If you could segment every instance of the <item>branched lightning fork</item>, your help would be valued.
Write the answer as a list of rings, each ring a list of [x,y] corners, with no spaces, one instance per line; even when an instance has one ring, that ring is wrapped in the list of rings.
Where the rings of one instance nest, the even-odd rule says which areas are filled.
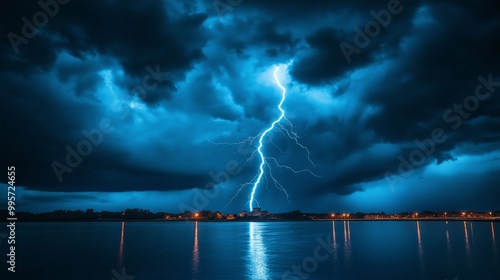
[[[242,141],[236,142],[216,142],[210,141],[212,144],[217,145],[237,145],[240,147],[251,146],[255,141],[261,134],[259,134],[255,136],[251,136]],[[247,161],[250,161],[253,157],[256,151],[256,149],[254,149],[251,154],[250,157],[248,157]],[[239,149],[238,150],[237,152],[243,152]],[[244,152],[242,153],[246,154],[246,152]],[[255,148],[257,147],[255,146],[254,146]]]
[[[267,157],[264,159],[268,160],[272,160],[279,168],[284,168],[296,174],[301,173],[308,173],[315,177],[320,178],[320,177],[309,169],[305,169],[297,170],[287,165],[281,164],[279,164],[275,157]]]
[[[249,206],[251,211],[253,211],[253,207],[252,205],[257,187],[261,179],[264,172],[265,158],[262,152],[263,142],[262,142],[267,133],[274,129],[275,125],[281,121],[285,117],[285,112],[282,107],[282,105],[286,97],[286,89],[282,86],[277,77],[276,74],[279,69],[277,66],[274,72],[274,77],[278,85],[282,90],[282,97],[278,106],[278,108],[281,114],[280,114],[279,118],[272,122],[271,126],[264,131],[261,135],[259,139],[259,145],[256,151],[260,154],[261,162],[259,167],[259,171],[257,179],[254,184],[250,197]]]
[[[248,200],[250,211],[251,213],[253,210],[253,202],[259,207],[259,204],[255,197],[256,191],[263,177],[266,179],[267,184],[272,181],[277,189],[281,191],[285,194],[288,201],[290,204],[290,197],[287,191],[281,183],[276,178],[273,174],[270,161],[274,163],[278,168],[283,168],[297,174],[300,173],[308,173],[313,176],[320,177],[308,169],[297,170],[287,165],[281,164],[273,157],[265,156],[262,150],[264,146],[263,140],[275,127],[286,137],[294,141],[294,143],[302,149],[306,151],[308,160],[311,165],[315,167],[316,166],[310,157],[310,152],[307,147],[300,143],[300,137],[295,130],[291,121],[289,121],[282,106],[286,98],[286,88],[282,86],[276,74],[280,67],[276,67],[273,74],[276,82],[282,91],[282,96],[278,106],[280,113],[279,117],[273,121],[269,127],[261,133],[255,136],[251,136],[244,140],[239,142],[233,142],[211,143],[218,145],[245,145],[252,146],[254,149],[247,161],[250,161],[257,152],[261,160],[260,161],[258,172],[251,180],[245,183],[241,184],[235,195],[230,200],[228,204],[223,209],[230,205],[233,201],[245,187],[252,185],[252,188],[249,201]],[[270,143],[283,153],[283,150],[270,139]],[[256,146],[252,145],[258,138],[258,145]],[[266,173],[266,167],[267,169],[267,176]]]
[[[296,170],[286,165],[279,164],[274,157],[265,157],[262,151],[264,137],[278,125],[284,135],[293,140],[296,144],[307,152],[309,162],[314,166],[316,166],[310,158],[310,153],[307,147],[306,147],[299,142],[299,136],[294,130],[293,124],[286,118],[284,110],[282,106],[286,98],[286,88],[282,86],[276,74],[280,67],[276,67],[273,74],[276,82],[282,91],[282,97],[278,106],[281,115],[260,135],[257,150],[261,160],[259,167],[259,171],[256,180],[255,176],[250,183],[254,184],[251,192],[249,203],[250,211],[253,211],[253,201],[255,201],[255,196],[256,190],[261,180],[265,170],[264,169],[265,165],[268,169],[268,173],[277,188],[285,193],[285,194],[290,204],[289,194],[286,190],[273,175],[271,166],[267,160],[273,160],[278,167],[287,169],[295,173],[308,172],[313,175],[318,176],[311,171],[306,169],[304,170]],[[284,125],[280,123],[284,119],[290,127],[289,131]],[[274,146],[275,144],[271,141]]]

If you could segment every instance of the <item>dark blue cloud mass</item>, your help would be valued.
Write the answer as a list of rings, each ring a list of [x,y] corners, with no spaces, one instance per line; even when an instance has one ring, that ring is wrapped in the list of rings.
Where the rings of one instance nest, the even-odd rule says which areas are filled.
[[[10,0],[1,4],[0,108],[1,148],[0,166],[15,166],[20,206],[29,211],[46,211],[61,208],[91,208],[107,210],[140,207],[160,211],[179,211],[187,209],[237,211],[247,208],[250,186],[246,185],[256,174],[259,162],[255,152],[257,138],[279,114],[280,90],[273,77],[274,67],[279,66],[279,78],[288,91],[283,105],[304,149],[280,129],[274,130],[264,139],[265,151],[273,170],[262,182],[256,197],[262,207],[271,211],[382,211],[499,209],[500,163],[500,38],[499,3],[493,0],[471,1],[367,1],[243,1],[237,5],[221,0],[224,5],[214,5],[217,1],[89,1],[75,0],[18,1]],[[286,165],[296,170],[308,169],[317,176],[307,172],[295,173],[280,165]],[[273,177],[286,189],[290,200],[273,182]],[[7,184],[7,174],[0,176],[0,184]]]

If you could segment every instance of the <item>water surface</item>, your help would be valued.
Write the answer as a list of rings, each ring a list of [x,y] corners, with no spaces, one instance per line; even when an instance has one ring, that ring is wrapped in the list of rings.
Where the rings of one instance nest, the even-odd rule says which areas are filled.
[[[318,221],[312,222],[88,222],[62,223],[18,223],[16,230],[17,279],[99,279],[133,280],[130,276],[135,276],[134,280],[153,279],[317,279],[500,279],[500,271],[498,235],[499,223],[484,222],[404,221]],[[2,263],[5,263],[6,242],[1,242]]]

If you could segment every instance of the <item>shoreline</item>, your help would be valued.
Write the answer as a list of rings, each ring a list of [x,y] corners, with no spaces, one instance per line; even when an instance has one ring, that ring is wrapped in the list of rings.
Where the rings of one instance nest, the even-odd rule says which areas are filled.
[[[314,222],[337,221],[374,222],[381,222],[388,221],[397,222],[426,221],[433,221],[437,222],[441,221],[462,222],[472,221],[477,222],[500,222],[500,217],[486,218],[443,218],[414,218],[382,219],[384,218],[376,219],[233,219],[229,220],[225,219],[196,219],[174,220],[165,220],[161,219],[151,220],[131,220],[111,219],[89,220],[17,220],[16,223],[39,223],[50,222],[54,223],[65,222],[196,222],[211,223],[242,222]],[[1,221],[5,223],[9,221]]]

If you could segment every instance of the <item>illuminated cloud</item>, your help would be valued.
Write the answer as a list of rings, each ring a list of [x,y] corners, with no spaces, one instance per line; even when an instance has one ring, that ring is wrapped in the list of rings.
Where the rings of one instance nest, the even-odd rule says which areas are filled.
[[[143,195],[140,199],[151,199],[150,207],[177,210],[180,202],[190,202],[198,189],[213,181],[209,174],[223,170],[234,159],[242,169],[207,207],[217,211],[224,206],[242,183],[251,179],[258,168],[259,160],[238,152],[237,147],[212,144],[216,142],[236,142],[258,134],[276,117],[276,105],[280,98],[268,74],[274,65],[289,64],[288,73],[282,73],[288,96],[284,106],[304,145],[309,146],[319,179],[302,174],[291,176],[286,172],[275,174],[289,192],[291,205],[278,190],[272,189],[258,202],[273,212],[297,209],[327,211],[333,207],[331,201],[356,211],[361,202],[369,206],[371,196],[381,198],[372,205],[391,205],[390,209],[403,210],[408,197],[427,194],[442,198],[452,185],[461,192],[448,196],[449,207],[494,208],[500,206],[489,198],[498,196],[498,160],[500,115],[499,88],[493,81],[499,81],[498,5],[493,1],[482,1],[481,5],[445,0],[406,3],[402,11],[348,63],[339,45],[342,41],[352,43],[356,35],[355,26],[363,27],[374,18],[371,12],[387,8],[387,1],[290,1],[285,4],[277,1],[246,1],[220,18],[210,1],[171,1],[142,3],[114,1],[89,3],[73,0],[26,44],[20,44],[17,55],[5,35],[2,44],[0,79],[2,94],[0,126],[5,136],[0,139],[2,166],[13,165],[19,170],[18,183],[32,193],[29,201],[46,201],[50,205],[76,205],[85,209],[89,199],[69,194],[98,197],[105,193],[107,205],[122,205],[120,196],[129,197],[131,192],[159,192],[166,202]],[[407,157],[418,147],[414,142],[428,140],[435,128],[442,128],[447,136],[411,175],[393,189],[387,185],[384,173],[398,174],[399,156]],[[1,18],[3,34],[21,31],[23,22],[19,19],[40,9],[36,2],[10,1]],[[279,133],[274,133],[272,140],[280,149],[269,149],[270,155],[299,169],[306,168],[309,162],[301,150]],[[102,140],[74,167],[67,165],[68,147],[76,152],[91,131],[96,138],[98,128],[102,133]],[[479,84],[483,94],[491,93],[454,129],[457,119],[454,104],[462,105],[474,95]],[[234,212],[245,208],[248,198],[244,194],[227,209]],[[54,161],[73,170],[64,173],[60,181],[53,168]],[[415,187],[421,182],[433,187],[422,193]],[[110,132],[102,132],[102,121],[108,121]],[[463,201],[464,194],[469,194],[475,200]],[[423,202],[414,207],[433,207]],[[442,115],[452,109],[448,119]]]

